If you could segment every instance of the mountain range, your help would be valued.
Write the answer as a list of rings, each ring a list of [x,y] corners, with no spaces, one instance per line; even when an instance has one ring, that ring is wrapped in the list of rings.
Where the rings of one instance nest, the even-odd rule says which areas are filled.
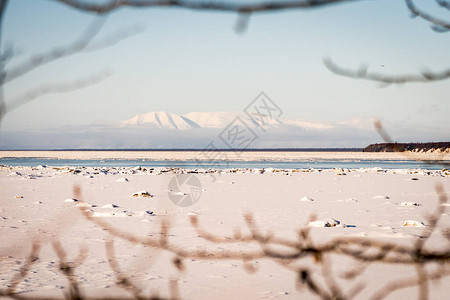
[[[238,137],[237,133],[243,131],[228,126],[237,120],[243,125],[253,130],[245,135],[246,144],[238,144],[237,146],[252,148],[315,148],[364,147],[369,144],[382,141],[374,127],[372,118],[356,116],[350,119],[329,123],[279,118],[264,118],[264,126],[258,128],[261,118],[254,115],[250,116],[241,111],[201,112],[192,112],[182,115],[160,111],[139,114],[127,120],[111,122],[105,121],[99,121],[89,125],[67,126],[63,128],[54,128],[34,130],[12,131],[3,130],[0,142],[0,149],[183,149],[204,149],[212,145],[217,148],[227,148],[244,135]],[[385,127],[393,137],[400,141],[423,140],[445,140],[448,136],[448,131],[438,129],[422,128],[416,128],[412,129],[401,124],[383,122]]]
[[[265,128],[272,128],[284,126],[293,126],[305,129],[330,129],[334,127],[333,125],[316,122],[310,122],[298,120],[292,120],[273,117],[262,117],[258,115],[249,115],[241,111],[204,112],[191,112],[181,116],[173,113],[162,111],[157,112],[151,112],[139,114],[128,120],[120,122],[119,125],[124,126],[143,126],[147,127],[168,129],[181,130],[201,128],[224,128],[238,118],[251,128],[255,128],[259,126],[263,123]]]

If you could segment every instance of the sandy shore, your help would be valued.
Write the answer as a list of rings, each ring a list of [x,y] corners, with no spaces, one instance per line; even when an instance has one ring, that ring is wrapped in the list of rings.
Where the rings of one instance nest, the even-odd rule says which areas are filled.
[[[409,160],[413,159],[420,160],[439,160],[450,161],[450,155],[443,156],[438,154],[422,153],[405,153],[383,152],[219,152],[214,154],[214,157],[223,158],[235,161],[250,161],[254,160],[281,161],[293,161],[311,159],[344,159],[367,160]],[[0,151],[0,158],[7,157],[33,157],[63,159],[137,159],[160,160],[211,160],[211,154],[206,152],[198,151]]]
[[[116,228],[144,238],[160,239],[161,235],[161,222],[170,222],[169,242],[184,250],[202,249],[213,252],[229,250],[244,254],[250,251],[261,251],[257,244],[217,244],[206,241],[190,224],[190,217],[194,215],[208,232],[221,236],[232,236],[236,229],[248,235],[243,214],[252,213],[261,233],[270,231],[276,236],[296,241],[299,229],[308,224],[311,214],[316,214],[318,222],[310,223],[312,240],[316,244],[324,243],[336,237],[365,237],[393,242],[402,245],[411,245],[430,224],[424,216],[439,207],[435,184],[442,184],[448,195],[450,188],[450,171],[360,169],[356,171],[346,170],[306,170],[294,171],[258,170],[236,171],[227,170],[211,174],[183,174],[195,178],[197,183],[176,191],[171,183],[178,175],[165,169],[68,167],[54,168],[3,167],[0,171],[1,190],[0,223],[0,290],[6,289],[10,280],[19,271],[30,250],[32,240],[37,239],[42,247],[39,257],[25,278],[17,287],[17,291],[26,295],[62,296],[69,284],[57,268],[58,259],[51,245],[58,238],[66,251],[69,262],[74,259],[82,246],[89,247],[87,258],[76,270],[75,274],[84,294],[108,296],[131,295],[115,285],[115,276],[109,265],[104,243],[112,237],[109,233],[82,216],[79,208],[80,200],[86,201],[89,205],[84,207],[92,217],[107,222]],[[297,289],[298,275],[273,259],[259,258],[250,261],[254,272],[248,272],[249,266],[240,259],[211,259],[187,258],[183,259],[184,271],[180,272],[173,263],[174,252],[132,244],[116,236],[114,242],[117,261],[122,270],[131,276],[130,280],[142,289],[144,295],[156,294],[169,297],[169,281],[177,279],[182,299],[317,299],[307,288]],[[366,299],[394,279],[416,277],[413,265],[372,264],[355,280],[344,279],[342,273],[356,267],[357,262],[343,257],[330,255],[331,277],[346,291],[359,281],[366,285],[355,299]],[[450,291],[450,281],[448,277],[441,280],[440,285],[430,285],[430,299],[445,299]],[[448,242],[437,233],[427,244],[427,248],[441,250],[448,246]],[[397,291],[387,299],[405,299],[417,296],[417,287]],[[309,257],[297,262],[310,269],[317,278],[323,277],[318,264]],[[175,205],[181,195],[192,194],[196,204],[185,207]],[[448,210],[441,215],[439,228],[450,227],[450,216]],[[73,185],[81,186],[82,199],[75,199]],[[132,195],[147,190],[151,197]],[[77,155],[76,152],[53,152],[59,155]],[[136,158],[137,153],[123,152]],[[429,272],[438,266],[431,263]],[[412,222],[412,226],[405,226],[405,221]],[[155,153],[144,152],[146,157]],[[117,155],[114,151],[105,154]]]

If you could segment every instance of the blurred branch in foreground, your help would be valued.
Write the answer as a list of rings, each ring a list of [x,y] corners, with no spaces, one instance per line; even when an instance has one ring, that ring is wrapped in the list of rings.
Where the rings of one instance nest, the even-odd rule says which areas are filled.
[[[435,0],[440,6],[450,10],[450,2],[447,0]]]
[[[123,7],[143,8],[158,7],[175,7],[195,10],[218,11],[234,12],[240,14],[244,13],[248,17],[251,13],[255,13],[271,11],[299,9],[307,9],[340,3],[362,1],[360,0],[311,0],[295,1],[291,0],[277,1],[264,1],[258,2],[236,1],[232,2],[226,1],[191,1],[169,0],[112,0],[101,3],[75,0],[53,0],[69,6],[80,11],[98,14],[105,14],[119,9]],[[437,18],[417,8],[414,4],[412,0],[405,0],[406,5],[414,17],[419,17],[431,23],[433,31],[440,32],[447,32],[450,28],[450,23]],[[450,9],[450,3],[445,0],[435,0],[438,5],[443,8]]]
[[[55,61],[64,58],[80,53],[91,52],[101,50],[114,45],[131,36],[140,32],[144,29],[137,26],[130,28],[122,29],[94,43],[94,40],[97,36],[106,22],[106,18],[101,18],[91,23],[80,36],[69,44],[64,46],[57,47],[39,54],[33,54],[25,61],[17,66],[16,67],[4,70],[1,75],[5,77],[3,84],[8,83],[44,65]]]
[[[90,24],[83,34],[78,38],[66,46],[58,47],[42,53],[32,55],[26,60],[17,66],[12,68],[3,68],[0,74],[0,78],[3,78],[0,85],[2,87],[11,82],[29,73],[46,64],[81,53],[98,51],[114,45],[135,34],[142,32],[143,28],[135,26],[128,28],[122,29],[96,42],[93,41],[100,31],[106,21],[105,17]],[[62,82],[46,84],[28,90],[17,96],[10,99],[8,106],[3,99],[0,99],[0,122],[6,113],[23,105],[39,97],[50,94],[59,93],[67,93],[93,85],[107,78],[112,73],[109,71],[86,76],[86,77],[66,82]],[[8,56],[13,56],[13,53]]]
[[[383,299],[398,290],[410,287],[418,287],[418,299],[427,299],[430,291],[430,284],[450,275],[450,260],[449,229],[437,225],[445,211],[448,198],[441,185],[436,185],[438,201],[435,211],[425,218],[427,223],[423,230],[407,244],[389,240],[358,236],[336,236],[325,242],[318,243],[313,241],[309,225],[296,230],[297,239],[289,239],[276,236],[273,232],[262,232],[250,213],[245,216],[246,227],[243,231],[236,228],[233,234],[228,236],[216,235],[205,230],[200,224],[197,216],[190,216],[191,224],[199,238],[218,246],[212,249],[209,247],[193,249],[185,245],[175,245],[169,239],[170,225],[162,219],[159,235],[139,236],[122,230],[99,218],[95,218],[90,210],[85,210],[88,204],[83,200],[79,186],[74,188],[74,195],[81,205],[77,205],[82,215],[89,221],[95,224],[105,231],[105,241],[106,255],[110,266],[116,277],[116,285],[129,293],[136,299],[165,299],[156,295],[146,296],[142,288],[133,275],[123,272],[116,257],[114,246],[114,239],[124,240],[132,244],[156,248],[172,253],[176,257],[171,261],[180,273],[184,268],[184,260],[189,259],[214,260],[241,260],[245,271],[252,273],[258,271],[253,264],[256,259],[264,259],[272,261],[295,274],[297,287],[300,291],[304,287],[321,299],[352,299],[362,292],[367,285],[359,276],[372,265],[409,266],[415,270],[415,277],[407,275],[403,278],[399,278],[375,289],[370,299]],[[66,253],[57,237],[52,241],[53,249],[59,260],[59,269],[69,282],[69,291],[65,295],[67,299],[112,299],[108,297],[90,297],[83,292],[75,273],[77,267],[84,263],[88,254],[86,246],[81,246],[78,254],[72,262],[68,262]],[[21,268],[12,278],[6,290],[0,290],[0,295],[16,299],[36,299],[33,296],[16,292],[16,288],[26,277],[32,265],[39,262],[39,250],[46,242],[42,241],[34,243],[30,254]],[[333,260],[337,259],[341,262],[344,257],[350,258],[352,262],[346,263],[347,271],[336,273],[333,269]],[[169,283],[170,299],[180,299],[177,282],[174,278]],[[443,239],[448,244],[433,249],[428,242],[432,236]],[[220,244],[230,244],[234,250],[228,250]],[[130,299],[115,294],[114,299]],[[309,221],[316,220],[313,215]]]
[[[189,250],[182,245],[174,245],[168,239],[170,225],[162,221],[160,238],[147,237],[143,238],[121,231],[104,221],[92,217],[91,212],[85,210],[81,211],[86,218],[104,229],[115,238],[124,239],[134,244],[138,244],[160,248],[175,254],[178,259],[174,261],[182,261],[187,258],[212,259],[225,259],[242,260],[247,271],[256,271],[251,266],[251,262],[259,257],[272,260],[297,274],[299,286],[305,286],[313,293],[322,299],[349,299],[354,297],[364,288],[364,284],[360,282],[355,283],[348,291],[344,292],[332,271],[330,255],[337,255],[350,257],[357,262],[359,266],[377,263],[412,265],[416,268],[417,277],[412,279],[408,278],[400,280],[382,288],[373,295],[373,299],[382,299],[396,290],[411,286],[417,286],[420,294],[426,296],[428,292],[427,287],[429,282],[437,280],[449,275],[450,247],[431,250],[424,246],[433,234],[445,234],[450,228],[444,228],[439,232],[437,225],[444,211],[447,198],[442,186],[437,185],[436,190],[439,200],[436,210],[426,218],[428,224],[420,235],[414,239],[410,246],[405,246],[394,242],[378,240],[364,237],[336,237],[322,244],[314,243],[310,233],[310,227],[306,226],[297,230],[297,240],[291,240],[279,237],[270,232],[263,233],[254,220],[251,214],[245,216],[247,227],[246,234],[238,229],[234,229],[234,234],[230,236],[217,236],[201,227],[197,216],[191,216],[191,223],[200,238],[204,239],[214,244],[231,244],[241,246],[241,250]],[[321,270],[319,274],[299,263],[307,258],[312,258]],[[425,268],[428,263],[439,263],[439,270],[433,273],[427,274]],[[259,245],[260,250],[249,250],[247,245]],[[82,199],[80,191],[77,187],[74,194],[77,199]],[[309,221],[315,220],[313,215]]]
[[[37,98],[47,95],[51,94],[55,94],[66,93],[81,89],[98,83],[102,81],[111,75],[111,72],[106,71],[87,77],[68,81],[68,82],[53,83],[44,85],[31,89],[16,97],[10,99],[11,104],[6,106],[4,112],[0,112],[3,114],[11,111]]]
[[[374,81],[379,82],[385,85],[396,84],[402,84],[410,82],[426,82],[437,81],[446,79],[450,78],[450,69],[445,70],[441,72],[437,72],[423,71],[419,75],[414,74],[398,75],[399,76],[374,73],[368,73],[368,66],[362,64],[357,70],[353,70],[341,67],[336,64],[329,58],[324,58],[324,63],[327,68],[332,72],[338,75],[344,76],[357,79],[362,79]]]
[[[299,9],[309,9],[363,0],[320,0],[251,2],[205,1],[153,0],[113,0],[105,1],[51,0],[70,7],[81,12],[94,13],[98,15],[106,16],[110,13],[124,7],[142,8],[159,7],[172,7],[203,11],[221,11],[237,13],[238,17],[235,27],[237,33],[243,33],[248,25],[251,14],[264,12]],[[32,55],[29,59],[15,67],[7,69],[6,64],[14,55],[13,49],[2,50],[0,54],[0,89],[6,84],[46,64],[81,52],[94,51],[110,46],[131,35],[129,31],[107,39],[96,45],[91,45],[93,40],[98,34],[106,21],[106,17],[94,21],[78,38],[67,46],[57,47],[44,53]],[[448,79],[450,75],[450,70],[437,73],[425,71],[418,75],[405,75],[397,76],[372,73],[367,73],[367,67],[362,67],[356,71],[346,69],[338,66],[329,59],[325,59],[324,63],[331,71],[339,75],[355,78],[360,78],[377,81],[386,84],[397,84],[409,82],[424,82]],[[405,0],[408,8],[414,15],[422,18],[432,23],[434,31],[443,32],[450,28],[450,23],[438,19],[420,10],[414,5],[412,0]],[[2,90],[0,91],[0,123],[7,110]],[[0,0],[0,23],[3,18],[7,0]],[[447,10],[450,6],[447,0],[434,0],[441,7]],[[46,86],[40,90],[60,91],[59,84],[53,87]],[[33,96],[27,98],[27,102],[35,98],[35,94],[44,95],[49,92],[38,92],[32,91]],[[17,104],[10,107],[16,107],[22,104]],[[73,86],[78,85],[74,82]]]
[[[297,1],[293,0],[283,1],[275,1],[246,3],[246,1],[237,1],[233,2],[227,1],[193,1],[171,0],[112,0],[101,3],[90,3],[85,1],[71,0],[53,0],[59,2],[81,11],[89,12],[99,14],[105,14],[123,7],[133,7],[137,8],[152,7],[176,7],[197,10],[224,11],[242,13],[254,13],[268,11],[294,9],[304,9],[323,6],[338,3],[362,1],[360,0],[309,0]]]
[[[440,33],[447,32],[450,30],[450,23],[437,18],[417,8],[414,4],[412,0],[405,0],[407,6],[410,11],[413,15],[415,17],[419,17],[431,23],[432,27],[431,28],[435,31]],[[447,1],[443,0],[436,0],[436,1],[441,7],[445,8],[450,9],[450,5]]]
[[[2,75],[5,78],[3,84],[10,82],[44,65],[62,58],[70,56],[79,53],[85,49],[98,34],[106,21],[106,18],[102,18],[94,21],[88,27],[82,34],[82,35],[67,46],[57,47],[43,53],[31,55],[28,59],[14,68],[2,70]]]

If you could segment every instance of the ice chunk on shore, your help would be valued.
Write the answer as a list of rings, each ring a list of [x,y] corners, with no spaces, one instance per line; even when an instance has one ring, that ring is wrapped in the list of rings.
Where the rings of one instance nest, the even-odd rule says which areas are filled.
[[[401,202],[401,206],[419,206],[419,204],[415,202]]]
[[[120,213],[106,212],[93,212],[92,217],[123,217],[132,216],[132,214],[128,213],[128,215],[125,211]]]
[[[385,195],[375,195],[377,196],[373,196],[372,199],[390,199],[390,197]]]
[[[414,220],[406,220],[402,225],[402,226],[411,227],[425,227],[425,226],[422,222]]]
[[[64,202],[69,203],[73,202],[77,202],[78,200],[73,198],[69,198],[65,200],[64,201]]]
[[[313,201],[315,200],[309,197],[305,196],[301,198],[300,201],[304,202],[308,202]]]
[[[311,227],[342,227],[341,222],[337,220],[333,219],[329,219],[331,220],[322,220],[312,221],[308,223],[308,226]]]
[[[358,200],[351,198],[348,198],[344,199],[338,199],[337,202],[358,202]]]
[[[105,205],[104,205],[100,208],[117,208],[120,206],[113,204],[107,204]]]
[[[132,194],[131,196],[134,197],[153,197],[153,195],[151,195],[148,191],[144,190],[137,192]]]
[[[128,182],[129,180],[127,178],[123,177],[118,179],[117,178],[116,182]]]

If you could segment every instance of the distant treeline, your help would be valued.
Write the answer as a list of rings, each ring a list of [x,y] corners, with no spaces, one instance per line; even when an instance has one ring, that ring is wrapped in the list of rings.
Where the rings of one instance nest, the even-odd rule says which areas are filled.
[[[425,143],[388,143],[372,144],[364,148],[362,152],[391,152],[406,151],[425,152],[430,150],[434,151],[438,150],[443,151],[450,149],[450,142],[429,142]]]

